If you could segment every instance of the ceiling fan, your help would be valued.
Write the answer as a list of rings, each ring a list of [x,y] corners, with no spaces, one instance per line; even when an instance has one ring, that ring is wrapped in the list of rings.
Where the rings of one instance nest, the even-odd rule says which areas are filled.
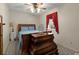
[[[33,12],[31,13],[36,13],[36,12],[38,13],[42,10],[46,10],[46,9],[43,3],[31,3],[29,4],[28,3],[24,4],[25,6],[28,5],[30,6],[26,9],[31,8],[29,9]]]

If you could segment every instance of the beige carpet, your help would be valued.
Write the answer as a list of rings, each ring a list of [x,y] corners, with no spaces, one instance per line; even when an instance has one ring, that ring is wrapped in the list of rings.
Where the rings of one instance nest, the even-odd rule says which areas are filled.
[[[5,55],[19,55],[20,53],[18,46],[18,42],[16,41],[10,41],[10,42],[7,48]]]
[[[20,55],[21,53],[18,47],[18,41],[11,41],[9,44],[9,45],[6,51],[5,55]],[[70,49],[64,47],[60,45],[56,45],[58,46],[58,49],[59,55],[73,55],[77,53],[78,55],[78,53]]]

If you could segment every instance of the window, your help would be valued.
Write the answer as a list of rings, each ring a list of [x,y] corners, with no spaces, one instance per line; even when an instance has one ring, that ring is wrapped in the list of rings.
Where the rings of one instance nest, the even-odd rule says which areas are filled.
[[[51,30],[55,28],[53,27],[55,27],[53,22],[52,19],[49,19],[48,28],[49,29]]]

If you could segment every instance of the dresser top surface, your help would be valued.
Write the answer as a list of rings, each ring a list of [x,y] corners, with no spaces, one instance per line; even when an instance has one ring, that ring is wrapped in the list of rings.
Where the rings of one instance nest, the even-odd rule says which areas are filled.
[[[41,37],[50,35],[54,35],[52,34],[42,33],[38,33],[36,34],[32,34],[32,36],[36,38],[37,37]]]

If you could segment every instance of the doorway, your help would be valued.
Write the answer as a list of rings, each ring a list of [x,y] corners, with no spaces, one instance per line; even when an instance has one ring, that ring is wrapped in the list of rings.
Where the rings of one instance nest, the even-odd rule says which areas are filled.
[[[2,24],[3,20],[2,22],[2,16],[0,16],[0,55],[4,54],[3,53],[3,22]]]

